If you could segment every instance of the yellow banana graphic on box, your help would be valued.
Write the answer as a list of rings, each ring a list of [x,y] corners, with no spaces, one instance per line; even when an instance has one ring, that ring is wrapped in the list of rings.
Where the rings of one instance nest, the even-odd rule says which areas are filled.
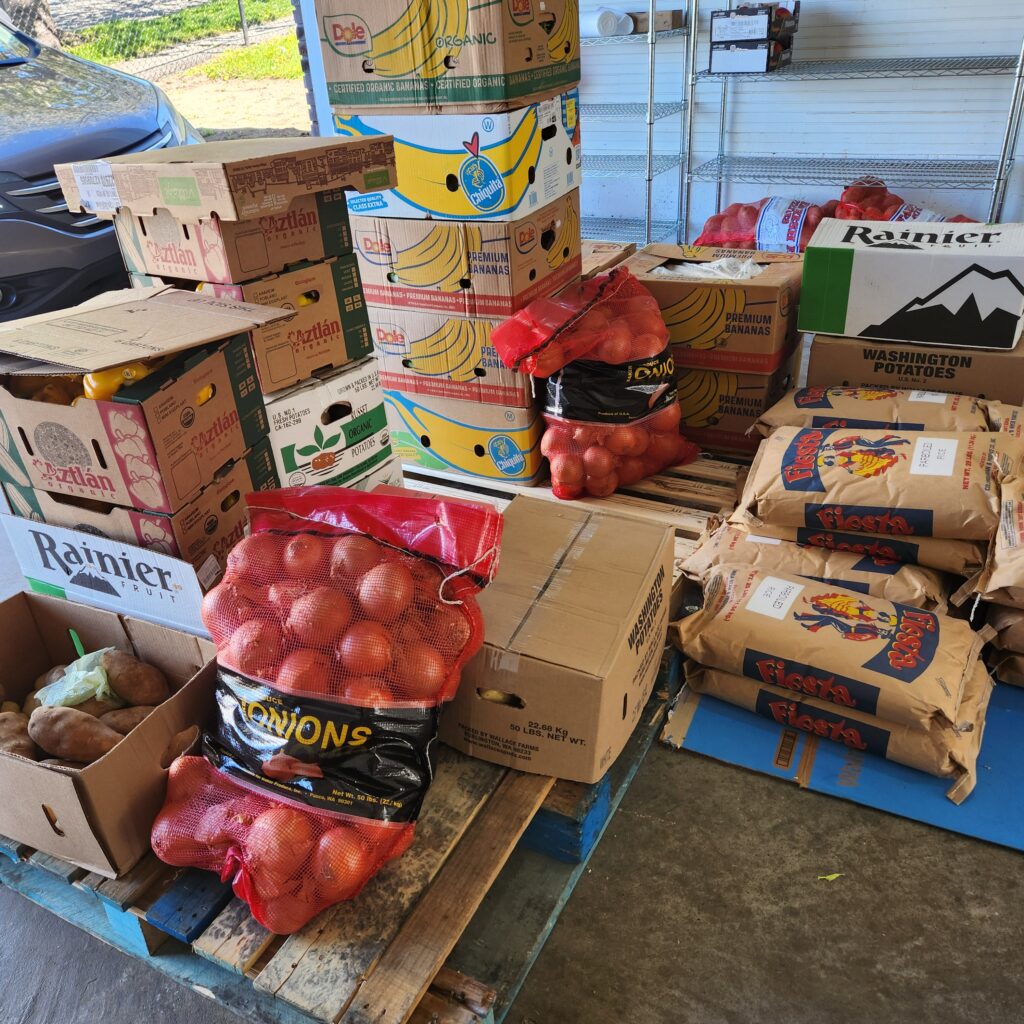
[[[517,427],[511,424],[497,428],[472,426],[431,411],[400,392],[385,391],[385,401],[401,422],[404,430],[393,425],[394,440],[400,451],[401,432],[407,432],[419,447],[425,449],[429,455],[454,470],[475,476],[493,479],[528,479],[535,475],[540,465],[539,443],[542,431],[536,414],[532,415],[529,424]]]
[[[438,78],[451,68],[461,51],[461,41],[467,32],[469,17],[469,0],[411,0],[401,16],[389,26],[373,36],[373,46],[366,58],[376,75],[387,78],[399,78],[414,74],[422,78]],[[436,47],[435,40],[447,38],[460,41],[458,45]]]
[[[447,292],[459,291],[462,287],[461,281],[469,276],[469,253],[481,251],[482,237],[479,229],[471,225],[438,224],[431,227],[420,240],[408,248],[397,252],[392,259],[389,277],[394,283],[421,288],[432,288]]]
[[[564,5],[563,15],[548,41],[548,51],[550,59],[556,63],[568,63],[575,58],[578,50],[579,32],[578,3],[573,0]]]
[[[727,316],[744,311],[745,295],[742,289],[734,288],[726,289],[710,286],[703,286],[694,289],[678,302],[662,310],[663,317],[669,329],[671,342],[678,344],[684,344],[696,349],[712,349],[723,343],[728,337]]]
[[[442,376],[454,381],[464,382],[475,380],[482,349],[490,340],[490,325],[483,321],[452,319],[424,338],[416,339],[409,343],[408,355],[403,361],[403,365],[415,373],[426,376]]]
[[[554,242],[546,254],[547,263],[552,270],[556,269],[564,264],[569,259],[579,246],[580,234],[580,223],[574,204],[566,202],[564,215],[558,228]]]
[[[685,371],[677,383],[677,393],[684,425],[693,428],[702,428],[712,426],[718,421],[724,411],[721,407],[722,399],[735,396],[738,389],[738,375],[733,373],[697,369]]]

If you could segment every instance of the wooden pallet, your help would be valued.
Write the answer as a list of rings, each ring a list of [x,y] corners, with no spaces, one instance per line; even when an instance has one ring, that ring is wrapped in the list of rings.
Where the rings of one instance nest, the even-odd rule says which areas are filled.
[[[303,930],[289,937],[275,936],[258,925],[241,902],[209,872],[168,868],[150,855],[120,880],[107,880],[13,843],[0,840],[0,881],[68,921],[259,1024],[307,1024],[311,1021],[369,1024],[501,1022],[661,725],[669,691],[678,685],[678,657],[667,651],[656,692],[628,745],[604,778],[590,787],[504,769],[441,748],[438,773],[426,799],[412,848],[377,874],[356,900],[328,909]]]

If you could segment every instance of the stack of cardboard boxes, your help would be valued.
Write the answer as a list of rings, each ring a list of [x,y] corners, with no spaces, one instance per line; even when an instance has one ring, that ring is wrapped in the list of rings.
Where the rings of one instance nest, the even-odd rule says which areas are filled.
[[[746,434],[761,413],[773,404],[792,381],[794,354],[797,344],[797,307],[800,296],[802,260],[799,255],[654,244],[629,259],[625,265],[655,295],[669,330],[682,417],[682,434],[712,453],[753,453],[759,440]],[[694,279],[686,276],[686,268],[725,258],[755,261],[760,272],[747,279],[714,278]]]
[[[538,297],[553,293],[580,276],[579,192],[580,154],[577,84],[580,77],[577,0],[553,0],[540,8],[516,2],[448,10],[443,0],[318,0],[316,7],[334,131],[357,140],[394,136],[398,187],[349,197],[354,245],[365,292],[395,450],[403,462],[483,478],[531,482],[541,473],[541,423],[529,378],[503,368],[489,339],[492,327]]]
[[[709,69],[711,74],[767,73],[785,67],[792,62],[793,36],[799,26],[800,0],[789,2],[744,3],[735,9],[714,10],[710,15],[710,36]]]

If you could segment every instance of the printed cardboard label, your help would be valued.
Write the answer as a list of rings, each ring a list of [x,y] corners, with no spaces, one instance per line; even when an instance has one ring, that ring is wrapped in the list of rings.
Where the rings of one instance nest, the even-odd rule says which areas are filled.
[[[105,161],[94,161],[74,165],[74,178],[78,187],[82,209],[89,212],[116,209],[120,204],[120,199],[110,166]]]
[[[909,392],[908,401],[940,404],[944,405],[948,399],[948,395],[943,393],[928,391],[913,390]]]
[[[767,575],[748,599],[746,606],[747,610],[779,620],[783,620],[796,599],[805,588],[802,585]]]
[[[954,439],[933,438],[924,436],[916,439],[911,460],[910,473],[915,475],[936,476],[952,476],[956,469],[958,441]]]

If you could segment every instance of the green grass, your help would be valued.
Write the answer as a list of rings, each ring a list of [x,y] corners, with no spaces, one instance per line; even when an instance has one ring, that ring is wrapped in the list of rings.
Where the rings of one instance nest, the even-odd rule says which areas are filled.
[[[292,34],[272,38],[250,46],[230,50],[187,72],[187,76],[200,76],[217,81],[237,80],[298,79],[302,77],[302,73],[296,35]]]
[[[142,20],[118,19],[91,26],[76,33],[74,43],[67,48],[72,54],[101,63],[112,63],[155,54],[174,45],[241,29],[237,0],[209,0],[204,3],[170,14]],[[248,24],[255,25],[291,16],[291,0],[244,0]]]

